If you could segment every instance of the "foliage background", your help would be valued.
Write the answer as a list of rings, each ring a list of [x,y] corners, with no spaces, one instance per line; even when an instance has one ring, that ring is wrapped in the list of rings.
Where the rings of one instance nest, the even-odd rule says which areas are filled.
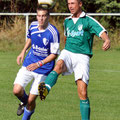
[[[0,51],[7,51],[12,50],[12,51],[16,50],[20,50],[23,48],[25,41],[25,17],[23,16],[16,16],[18,17],[12,16],[0,16]],[[83,0],[83,10],[88,13],[120,13],[120,0],[91,0],[93,1],[87,0]],[[1,14],[2,12],[26,13],[35,13],[36,11],[37,4],[37,0],[0,0],[0,10]],[[107,30],[109,34],[111,41],[112,46],[111,49],[116,48],[114,49],[119,49],[120,39],[120,16],[94,16],[94,18],[98,20]],[[61,39],[61,49],[64,47],[63,42],[63,22],[66,16],[57,16],[53,17],[53,15],[50,20],[51,23],[56,26],[60,33]],[[60,0],[56,0],[56,5],[53,11],[50,12],[54,12],[63,13],[68,13],[67,3],[66,0]],[[94,44],[94,48],[97,49],[101,49],[101,46],[102,42],[96,37],[95,36]],[[35,16],[30,16],[29,18],[29,22],[30,24],[33,20],[37,20]],[[19,44],[19,48],[18,46]]]
[[[88,0],[83,0],[83,10],[88,13],[120,13],[120,0],[90,0],[92,1]],[[0,12],[21,12],[19,13],[24,12],[36,12],[37,0],[0,0]],[[110,16],[108,17],[99,17],[99,21],[106,25],[106,28],[107,27],[117,28],[120,27],[120,17]],[[62,3],[61,0],[56,0],[56,5],[54,11],[55,12],[69,12],[67,7],[67,3],[66,1],[68,0],[62,0]],[[108,21],[107,24],[105,24],[104,20],[105,21]]]

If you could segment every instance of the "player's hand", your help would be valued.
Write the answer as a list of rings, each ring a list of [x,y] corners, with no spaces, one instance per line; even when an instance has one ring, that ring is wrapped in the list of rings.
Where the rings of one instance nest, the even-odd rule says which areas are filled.
[[[32,71],[40,67],[38,65],[37,63],[33,63],[31,64],[26,67],[28,69],[26,70]]]
[[[23,62],[24,56],[25,53],[23,52],[21,52],[17,58],[17,64],[19,65]]]
[[[106,40],[103,44],[102,49],[105,51],[109,49],[110,47],[110,40]]]

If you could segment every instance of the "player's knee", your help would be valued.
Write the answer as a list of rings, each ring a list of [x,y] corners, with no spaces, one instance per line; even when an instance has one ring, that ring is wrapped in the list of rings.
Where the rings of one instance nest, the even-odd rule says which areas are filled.
[[[82,91],[82,90],[78,92],[79,98],[82,99],[86,99],[87,97],[87,91]]]
[[[13,94],[16,96],[22,96],[23,92],[24,92],[20,87],[14,86],[13,90]]]
[[[54,67],[54,71],[55,71],[59,74],[61,74],[63,70],[64,64],[63,60],[59,60],[56,64],[55,69]]]
[[[35,100],[29,97],[28,100],[28,104],[27,102],[28,106],[33,106],[31,105],[35,104]]]
[[[14,88],[13,90],[13,94],[17,96],[21,93],[20,92],[19,90]]]

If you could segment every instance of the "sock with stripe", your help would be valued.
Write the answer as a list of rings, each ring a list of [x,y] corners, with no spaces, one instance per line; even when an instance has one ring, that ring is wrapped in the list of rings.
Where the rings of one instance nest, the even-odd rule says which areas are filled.
[[[28,109],[25,107],[23,116],[22,120],[30,120],[31,115],[34,113],[34,109],[33,111],[26,110]]]
[[[82,120],[90,120],[90,106],[89,99],[85,99],[87,100],[80,100],[80,109]]]
[[[45,84],[48,90],[48,92],[49,92],[51,88],[55,85],[58,77],[58,75],[56,71],[52,71],[47,77],[45,81]]]

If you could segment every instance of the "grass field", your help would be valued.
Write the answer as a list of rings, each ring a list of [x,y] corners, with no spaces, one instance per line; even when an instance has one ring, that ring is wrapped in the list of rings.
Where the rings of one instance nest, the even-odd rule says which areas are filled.
[[[90,101],[91,107],[91,120],[120,120],[120,51],[118,50],[112,50],[105,52],[98,50],[99,51],[94,51],[94,55],[90,63],[90,81],[88,89],[88,93]],[[36,110],[31,119],[32,120],[80,120],[79,100],[75,83],[74,82],[74,77],[75,76],[72,75],[68,76],[63,76],[65,77],[60,76],[57,83],[52,89],[50,93],[47,97],[45,101],[41,101],[37,98],[37,105]],[[12,94],[13,83],[19,68],[21,68],[16,65],[16,56],[17,56],[19,52],[0,52],[0,106],[0,120],[21,120],[22,116],[18,117],[16,114],[16,112],[19,102],[16,97]],[[30,84],[26,89],[27,93],[29,92]]]

